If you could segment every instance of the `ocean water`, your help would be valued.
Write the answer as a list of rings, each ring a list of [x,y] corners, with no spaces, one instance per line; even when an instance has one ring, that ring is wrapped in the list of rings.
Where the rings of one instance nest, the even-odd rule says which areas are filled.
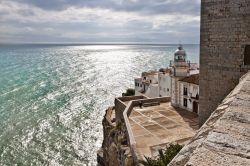
[[[148,70],[169,66],[169,60],[173,60],[173,53],[176,49],[178,45],[0,45],[0,159],[0,165],[73,165],[96,165],[96,152],[101,145],[102,141],[102,128],[101,121],[107,107],[113,104],[115,97],[120,96],[128,87],[134,87],[133,78],[139,76],[141,72]],[[188,59],[192,62],[199,62],[199,45],[184,45],[184,49],[187,51]]]

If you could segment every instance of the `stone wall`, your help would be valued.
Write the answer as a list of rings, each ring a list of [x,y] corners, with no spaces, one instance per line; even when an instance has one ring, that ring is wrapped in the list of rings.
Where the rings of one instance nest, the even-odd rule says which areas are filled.
[[[117,98],[118,99],[123,102],[131,101],[132,100],[145,99],[148,97],[141,95],[139,96],[125,96]]]
[[[133,100],[144,99],[147,97],[143,96],[125,96],[123,97],[115,98],[114,105],[115,103],[115,111],[116,119],[116,123],[119,123],[124,121],[123,118],[123,113],[126,108],[126,106],[127,106],[125,102],[127,102]]]
[[[116,123],[124,122],[123,121],[123,113],[126,108],[126,104],[118,98],[115,98],[115,109]]]
[[[244,66],[243,59],[244,61],[244,51],[245,45],[250,44],[250,0],[201,0],[202,4],[201,9],[201,37],[200,60],[200,110],[199,108],[200,125],[202,125],[208,118],[218,105],[233,88],[238,84],[238,80],[250,66]]]
[[[249,142],[250,134],[250,71],[245,75],[243,76],[240,82],[237,86],[223,101],[221,105],[215,110],[211,116],[202,127],[198,132],[184,148],[180,152],[172,161],[168,166],[217,166],[215,165],[224,166],[250,166],[250,146]]]
[[[126,103],[124,103],[132,100],[146,99],[145,98],[147,97],[143,96],[125,96],[123,97],[115,98],[115,103],[114,101],[115,107],[116,123],[123,122],[123,113],[126,108]]]

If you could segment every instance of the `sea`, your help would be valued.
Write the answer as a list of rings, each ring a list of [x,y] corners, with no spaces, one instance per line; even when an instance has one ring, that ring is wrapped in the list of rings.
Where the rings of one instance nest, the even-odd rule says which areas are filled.
[[[114,104],[114,98],[119,96],[129,88],[134,88],[134,77],[139,77],[143,71],[154,70],[158,70],[169,66],[169,61],[173,59],[174,52],[179,46],[175,44],[167,45],[116,45],[72,44],[0,44],[0,166],[19,165],[48,165],[55,166],[63,165],[67,166],[72,165],[96,165],[96,152],[101,147],[103,135],[102,126],[101,122],[106,108]],[[186,51],[188,60],[194,63],[199,63],[199,45],[182,45]]]

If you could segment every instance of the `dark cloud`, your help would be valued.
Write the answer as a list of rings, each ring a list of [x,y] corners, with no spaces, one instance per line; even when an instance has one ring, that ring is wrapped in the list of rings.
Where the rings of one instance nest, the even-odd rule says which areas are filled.
[[[183,13],[196,15],[200,13],[199,3],[201,3],[197,0],[18,0],[19,2],[24,3],[31,4],[37,7],[47,10],[63,10],[69,7],[70,7],[74,6],[79,7],[102,8],[119,11],[136,12],[140,12],[149,14],[153,14],[176,13]]]
[[[63,10],[69,7],[75,6],[78,7],[89,7],[93,8],[95,7],[106,8],[110,8],[108,7],[113,6],[117,3],[115,3],[110,0],[17,0],[18,2],[36,6],[45,10]]]

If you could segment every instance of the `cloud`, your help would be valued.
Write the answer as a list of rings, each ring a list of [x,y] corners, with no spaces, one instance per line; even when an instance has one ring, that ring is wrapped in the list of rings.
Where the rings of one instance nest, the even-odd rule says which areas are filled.
[[[31,4],[37,7],[47,10],[63,10],[69,7],[75,6],[79,7],[102,8],[120,11],[128,11],[126,12],[133,11],[138,12],[155,14],[172,13],[180,12],[181,13],[198,14],[199,12],[199,8],[200,0],[146,0],[148,1],[142,0],[52,0],[54,1],[46,0],[17,0],[18,2]]]
[[[154,40],[150,42],[162,41],[169,42],[179,41],[180,39],[169,40],[163,39],[162,35],[167,35],[180,38],[178,34],[183,34],[184,40],[197,43],[199,39],[199,0],[194,0],[191,2],[187,0],[148,0],[147,2],[140,0],[80,0],[56,0],[52,1],[42,0],[19,0],[15,1],[7,0],[0,1],[0,23],[5,26],[0,26],[0,34],[2,37],[4,32],[9,36],[13,35],[10,39],[2,38],[0,41],[5,40],[13,41],[15,35],[23,36],[23,40],[30,40],[32,35],[38,36],[33,38],[40,41],[39,37],[47,42],[45,36],[48,38],[47,41],[55,40],[55,42],[65,42],[75,40],[79,42],[98,41],[104,41],[113,42],[111,41],[128,42],[131,40],[138,42],[148,41],[149,38]],[[194,38],[191,38],[188,34],[195,31]],[[6,32],[6,27],[9,27],[8,33]],[[15,41],[19,42],[20,37]],[[37,42],[33,40],[29,42]]]

